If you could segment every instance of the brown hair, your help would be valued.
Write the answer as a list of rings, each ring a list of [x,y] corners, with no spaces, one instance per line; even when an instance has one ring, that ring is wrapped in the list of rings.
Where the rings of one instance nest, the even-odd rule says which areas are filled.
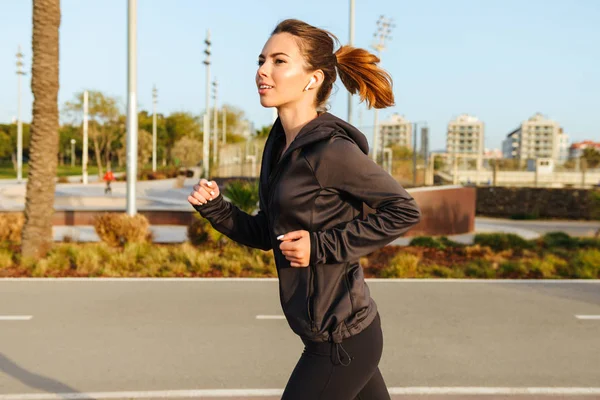
[[[297,38],[298,45],[308,65],[309,69],[314,70],[321,69],[324,73],[324,80],[316,96],[317,107],[322,107],[329,97],[336,78],[336,66],[342,82],[348,91],[353,94],[358,93],[362,101],[366,100],[369,107],[382,108],[394,105],[391,75],[376,65],[381,61],[378,57],[363,49],[344,45],[334,52],[334,43],[339,43],[338,39],[328,31],[312,26],[304,22],[294,19],[288,19],[279,23],[272,33],[272,36],[279,33],[289,33]]]

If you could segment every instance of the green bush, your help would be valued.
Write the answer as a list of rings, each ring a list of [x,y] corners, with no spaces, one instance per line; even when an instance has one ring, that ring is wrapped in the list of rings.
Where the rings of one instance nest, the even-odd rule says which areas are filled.
[[[105,213],[95,218],[94,223],[94,227],[96,232],[102,241],[112,246],[123,246],[128,243],[138,243],[150,241],[152,237],[149,227],[149,223],[146,217],[140,214],[130,216],[124,213]]]
[[[458,242],[453,241],[447,237],[446,236],[442,236],[437,239],[440,244],[446,247],[451,248],[462,248],[466,247],[466,245]]]
[[[567,262],[564,260],[552,254],[548,254],[542,259],[535,258],[535,259],[526,260],[526,265],[529,271],[528,277],[534,279],[547,279],[559,277],[556,272],[567,267]]]
[[[259,184],[258,180],[255,181],[231,180],[222,191],[223,195],[225,196],[235,205],[241,210],[251,214],[257,209],[259,200]]]
[[[0,269],[5,269],[9,268],[13,266],[13,253],[8,250],[2,249],[0,249]]]
[[[501,263],[498,269],[496,274],[498,278],[515,279],[520,279],[527,278],[529,272],[527,267],[523,261],[517,260],[510,260]]]
[[[414,278],[418,277],[418,270],[419,258],[414,255],[401,252],[392,259],[387,266],[380,271],[380,276],[384,278]]]
[[[549,232],[539,239],[543,247],[550,249],[558,248],[569,249],[574,249],[579,246],[579,242],[578,238],[572,237],[567,234],[563,232]]]
[[[491,233],[493,234],[476,234],[474,238],[474,244],[478,244],[482,246],[487,246],[496,251],[513,250],[515,251],[520,250],[524,250],[533,248],[533,244],[530,242],[515,234]]]
[[[574,278],[592,279],[596,279],[600,278],[600,250],[594,249],[590,249],[588,250],[579,250],[571,261],[572,269],[574,274]]]
[[[411,246],[430,248],[438,249],[443,250],[446,246],[439,242],[436,238],[428,236],[418,236],[413,238],[412,238],[409,244]]]
[[[465,276],[471,278],[490,279],[496,277],[496,271],[494,270],[492,262],[484,259],[469,261],[463,268]],[[460,269],[460,266],[455,267]]]

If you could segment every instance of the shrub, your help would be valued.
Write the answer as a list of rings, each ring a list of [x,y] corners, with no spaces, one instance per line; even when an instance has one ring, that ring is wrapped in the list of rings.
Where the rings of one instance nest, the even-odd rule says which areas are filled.
[[[0,213],[0,242],[9,242],[11,243],[20,244],[21,240],[21,236],[22,230],[24,223],[24,213]]]
[[[0,249],[0,269],[5,269],[9,268],[13,266],[13,256],[12,252],[9,251],[4,249]]]
[[[579,250],[575,255],[571,262],[574,278],[595,279],[600,278],[600,250],[594,249],[589,249],[587,250]]]
[[[60,176],[57,181],[59,181],[57,182],[62,184],[66,183],[69,183],[69,181],[68,177],[64,176]]]
[[[557,271],[566,267],[568,262],[554,255],[550,254],[539,260],[538,258],[527,260],[526,263],[529,270],[529,278],[539,279],[556,278]]]
[[[388,265],[381,270],[380,276],[384,278],[415,278],[418,274],[417,268],[419,263],[419,257],[411,254],[404,253],[400,253],[390,260]]]
[[[447,237],[446,236],[442,236],[438,238],[438,242],[446,247],[455,248],[462,248],[466,247],[466,245],[458,242],[453,241]]]
[[[533,248],[533,244],[515,234],[491,233],[493,234],[476,234],[474,240],[474,244],[478,244],[482,246],[489,246],[493,251],[514,250],[523,250]]]
[[[232,242],[226,235],[225,235],[213,228],[209,221],[198,214],[194,214],[194,219],[187,228],[187,235],[191,244],[198,246],[214,246],[221,247]]]
[[[436,239],[436,238],[428,236],[418,236],[411,239],[409,246],[413,246],[438,249],[443,250],[446,246]]]
[[[496,272],[491,261],[483,259],[478,260],[474,260],[469,262],[463,267],[465,276],[472,278],[496,278]]]
[[[600,239],[598,238],[578,238],[578,242],[579,248],[584,249],[596,249],[600,250]]]
[[[569,249],[574,249],[579,246],[579,242],[577,238],[572,237],[567,234],[563,232],[551,232],[546,234],[541,238],[539,240],[543,247],[550,249],[558,248]]]
[[[258,180],[254,181],[232,180],[227,185],[222,192],[229,200],[241,210],[251,214],[257,209],[259,198],[259,184]]]
[[[522,260],[509,260],[501,263],[496,273],[497,277],[501,278],[514,279],[519,279],[526,278],[528,274],[528,269]]]
[[[112,246],[123,246],[128,243],[139,243],[151,240],[151,234],[149,230],[149,223],[146,217],[140,214],[132,216],[122,213],[106,213],[95,218],[94,223],[94,227],[96,232],[102,241]]]

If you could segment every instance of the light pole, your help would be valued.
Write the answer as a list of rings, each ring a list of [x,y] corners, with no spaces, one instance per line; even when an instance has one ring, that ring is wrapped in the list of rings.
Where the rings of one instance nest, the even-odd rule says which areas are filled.
[[[136,196],[135,196],[137,173],[137,158],[138,150],[137,146],[138,128],[137,101],[137,44],[136,40],[137,24],[137,0],[128,0],[128,72],[127,76],[128,80],[128,95],[126,151],[127,149],[127,194],[126,211],[129,216],[133,216],[137,213],[136,206]]]
[[[75,139],[71,139],[70,141],[71,145],[71,167],[74,167],[75,165],[75,147],[76,141]]]
[[[88,185],[88,173],[87,169],[88,161],[88,111],[89,113],[88,91],[86,90],[83,95],[83,125],[82,164],[82,180],[84,185]]]
[[[226,142],[226,108],[224,107],[223,106],[222,111],[223,124],[222,129],[222,143],[225,144]]]
[[[212,83],[213,87],[214,112],[213,119],[213,160],[213,164],[216,168],[218,161],[218,151],[217,147],[218,143],[218,111],[217,107],[218,93],[218,83],[216,77]]]
[[[21,47],[19,45],[18,49],[17,58],[17,64],[16,62],[17,69],[16,73],[18,78],[18,100],[17,109],[18,107],[17,116],[17,180],[20,184],[22,182],[23,152],[23,136],[21,114],[21,76],[25,75],[23,68],[24,65],[23,60],[23,55],[21,51]]]
[[[152,140],[152,171],[155,172],[157,168],[157,118],[156,114],[157,96],[157,90],[155,85],[152,92],[153,98],[153,117]]]
[[[353,46],[354,42],[354,30],[355,24],[354,26],[355,6],[355,0],[350,0],[349,21],[349,46]],[[352,94],[348,91],[348,115],[347,120],[349,124],[352,124]]]
[[[209,99],[210,77],[210,47],[211,43],[210,38],[210,30],[207,30],[207,33],[205,41],[206,47],[205,51],[206,57],[203,63],[206,65],[206,73],[205,108],[203,130],[203,175],[207,180],[209,176],[209,157],[210,125],[210,118],[209,111],[210,107]]]
[[[389,19],[381,15],[377,22],[377,30],[374,35],[375,41],[371,47],[376,50],[378,59],[381,59],[381,53],[385,48],[385,41],[392,38],[390,37],[391,29],[395,26],[392,19]],[[378,118],[378,109],[375,108],[374,113],[374,121],[373,144],[373,159],[377,164],[378,156],[379,127]]]

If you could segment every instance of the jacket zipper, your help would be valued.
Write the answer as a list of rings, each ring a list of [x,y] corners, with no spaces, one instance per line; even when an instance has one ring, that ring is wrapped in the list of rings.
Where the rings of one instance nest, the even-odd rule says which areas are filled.
[[[307,307],[308,317],[310,322],[311,332],[316,330],[314,314],[314,297],[315,289],[314,291],[315,270],[313,265],[309,266],[311,274],[309,281],[309,294],[307,300]]]

